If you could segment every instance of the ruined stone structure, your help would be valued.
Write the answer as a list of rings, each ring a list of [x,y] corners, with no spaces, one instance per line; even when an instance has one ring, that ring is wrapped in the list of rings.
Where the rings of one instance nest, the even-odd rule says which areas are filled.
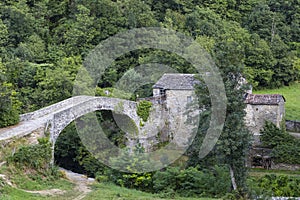
[[[263,127],[265,123],[265,121],[269,121],[275,124],[279,129],[282,124],[285,114],[284,103],[285,105],[285,99],[282,95],[276,94],[246,94],[245,98],[246,108],[246,112],[245,123],[249,130],[253,133],[254,137],[254,145],[259,145],[260,143],[259,139],[260,131]]]

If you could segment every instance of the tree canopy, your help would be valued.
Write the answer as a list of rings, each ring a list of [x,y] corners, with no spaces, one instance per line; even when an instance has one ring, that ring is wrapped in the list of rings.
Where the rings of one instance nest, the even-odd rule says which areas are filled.
[[[300,1],[296,0],[287,1],[281,0],[149,0],[140,1],[136,0],[14,0],[5,0],[0,3],[0,127],[7,126],[18,122],[18,115],[44,107],[72,96],[73,84],[79,69],[88,53],[104,40],[120,32],[134,28],[147,27],[165,27],[185,34],[193,38],[211,55],[221,72],[225,85],[228,98],[228,111],[224,130],[220,142],[212,153],[215,157],[231,167],[241,178],[237,183],[240,188],[246,174],[242,171],[244,162],[237,159],[245,156],[248,145],[248,135],[241,120],[243,116],[242,90],[235,90],[240,76],[245,77],[254,88],[273,88],[291,84],[300,79]],[[97,84],[100,88],[113,87],[126,71],[139,65],[151,62],[161,63],[172,67],[182,73],[194,73],[192,66],[178,56],[165,51],[152,49],[140,49],[121,56],[105,71],[103,76]],[[152,85],[147,85],[137,91],[141,95],[148,95]],[[193,146],[190,150],[191,155],[198,151],[198,146]],[[192,166],[200,163],[191,159]],[[208,109],[207,117],[211,116]]]

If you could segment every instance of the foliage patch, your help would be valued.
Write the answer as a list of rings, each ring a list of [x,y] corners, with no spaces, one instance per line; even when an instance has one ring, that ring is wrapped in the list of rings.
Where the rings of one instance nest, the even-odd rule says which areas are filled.
[[[287,133],[287,132],[276,127],[273,123],[269,122],[266,122],[261,133],[261,140],[264,147],[273,148],[271,155],[275,160],[275,162],[280,163],[296,164],[300,164],[300,159],[299,161],[300,153],[300,141],[295,138]]]
[[[38,144],[34,145],[26,146],[22,146],[12,155],[7,158],[7,163],[11,164],[20,169],[29,170],[33,170],[39,172],[47,172],[50,168],[50,162],[52,157],[51,144],[48,138],[40,138]]]
[[[300,186],[299,188],[300,182],[300,177],[296,176],[280,175],[272,174],[268,174],[264,176],[259,178],[253,178],[248,181],[252,181],[252,188],[250,189],[259,188],[259,191],[260,189],[259,195],[275,196],[294,197],[299,197],[300,195]]]
[[[148,101],[142,100],[144,101],[139,102],[137,109],[137,112],[138,116],[142,118],[145,123],[147,121],[150,114],[150,108],[152,107],[152,103]]]

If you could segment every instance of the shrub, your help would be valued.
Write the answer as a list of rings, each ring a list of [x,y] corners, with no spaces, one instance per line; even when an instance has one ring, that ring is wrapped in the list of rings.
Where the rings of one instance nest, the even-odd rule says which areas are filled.
[[[263,146],[273,148],[281,144],[292,143],[293,143],[293,137],[283,130],[280,129],[276,127],[276,125],[271,122],[266,121],[265,125],[264,126],[262,131],[261,129],[261,139]]]
[[[128,99],[128,100],[130,99],[132,95],[131,93],[127,93],[121,90],[117,90],[119,89],[108,87],[110,88],[102,88],[96,87],[95,92],[95,96],[102,96],[118,98],[124,99]]]
[[[296,143],[292,143],[294,144],[284,144],[276,146],[273,150],[271,154],[271,155],[275,160],[278,163],[298,164],[300,164],[300,145]]]
[[[137,109],[137,115],[141,117],[145,123],[147,121],[150,113],[150,109],[152,105],[152,103],[148,101],[142,100],[144,101],[139,102]]]
[[[295,197],[299,197],[300,195],[300,186],[299,188],[300,182],[300,177],[283,175],[268,174],[256,180],[257,184],[262,190],[264,193],[268,193],[272,195],[273,196],[278,196]]]
[[[210,197],[220,197],[224,195],[229,191],[231,186],[229,173],[227,168],[215,166],[212,170],[200,170],[194,167],[190,167],[186,169],[182,170],[176,167],[169,167],[164,171],[156,172],[153,178],[153,183],[154,191],[158,193],[168,193],[173,195],[174,192],[182,196],[195,197],[203,196]]]
[[[40,172],[46,172],[51,169],[50,167],[50,163],[52,156],[51,147],[51,143],[50,143],[48,138],[40,138],[38,144],[29,146],[21,146],[17,151],[17,152],[7,158],[7,162],[10,164],[14,164],[17,168],[22,169],[31,169]]]
[[[300,164],[300,159],[299,161],[300,153],[300,142],[285,131],[278,128],[272,123],[267,121],[262,131],[261,139],[263,146],[271,148],[273,148],[271,155],[274,159],[275,162],[280,163],[296,164]]]
[[[129,151],[123,151],[121,155],[117,158],[111,158],[110,163],[114,169],[125,169],[129,172],[123,172],[119,170],[109,169],[104,173],[111,181],[118,185],[123,186],[129,188],[133,188],[145,191],[152,192],[152,180],[153,172],[148,172],[138,173],[142,170],[149,171],[153,166],[148,162],[147,157],[143,154],[144,150],[141,146],[137,145],[133,150],[134,153],[130,153]]]

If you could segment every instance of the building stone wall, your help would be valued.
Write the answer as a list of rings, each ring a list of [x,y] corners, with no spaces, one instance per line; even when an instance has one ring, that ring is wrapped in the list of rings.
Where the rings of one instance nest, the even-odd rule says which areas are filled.
[[[147,153],[153,150],[158,146],[163,143],[167,143],[176,148],[183,149],[187,148],[190,144],[195,133],[195,126],[198,126],[199,110],[196,104],[194,103],[197,99],[195,94],[193,90],[164,90],[164,96],[161,96],[160,89],[153,89],[153,98],[147,98],[153,103],[150,115],[147,121],[140,124],[139,130],[138,140],[134,139],[128,140],[128,146],[133,146],[138,143],[142,145]],[[161,98],[164,101],[156,101]]]
[[[165,104],[153,103],[150,114],[149,115],[148,119],[145,123],[142,119],[139,125],[139,132],[137,136],[133,137],[127,136],[128,141],[128,145],[126,146],[132,147],[138,144],[138,143],[144,148],[146,152],[150,152],[156,148],[160,143],[169,141],[168,128],[168,122],[167,120],[168,118]]]
[[[199,115],[199,110],[196,103],[196,96],[194,90],[166,90],[166,105],[168,112],[168,121],[170,133],[170,138],[172,138],[174,142],[178,147],[185,148],[191,143],[191,139],[194,135],[195,130],[195,126],[198,126]]]
[[[300,133],[300,122],[298,121],[296,121],[286,120],[286,130],[289,131],[293,132]]]
[[[274,123],[279,129],[284,119],[284,113],[285,115],[284,108],[284,102],[282,102],[277,105],[267,105],[247,104],[245,109],[246,113],[245,120],[245,124],[248,128],[253,134],[254,136],[254,144],[259,146],[260,142],[259,138],[260,134],[260,130],[264,127],[265,121],[269,121],[273,123]]]

